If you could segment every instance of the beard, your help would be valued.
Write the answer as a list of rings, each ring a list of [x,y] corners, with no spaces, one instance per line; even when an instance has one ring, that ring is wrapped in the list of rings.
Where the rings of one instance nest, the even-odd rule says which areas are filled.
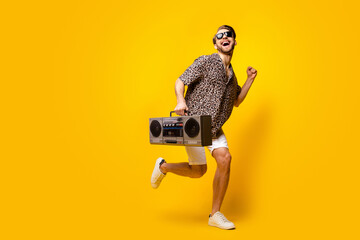
[[[228,50],[224,50],[226,49],[221,45],[216,43],[217,49],[218,51],[224,54],[228,55],[232,54],[233,51],[235,46],[235,43],[231,43],[232,45]]]

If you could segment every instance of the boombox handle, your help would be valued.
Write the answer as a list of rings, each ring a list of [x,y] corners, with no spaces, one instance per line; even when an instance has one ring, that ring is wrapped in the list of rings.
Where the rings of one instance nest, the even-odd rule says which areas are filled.
[[[175,111],[170,111],[170,117],[172,117],[172,113],[175,113]],[[185,110],[184,112],[186,113],[188,111]]]

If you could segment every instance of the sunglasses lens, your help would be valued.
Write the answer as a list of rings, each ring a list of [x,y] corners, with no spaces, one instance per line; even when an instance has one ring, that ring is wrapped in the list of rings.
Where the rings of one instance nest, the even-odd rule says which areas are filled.
[[[225,32],[216,34],[216,38],[219,40],[223,38],[224,34],[226,37],[233,37],[233,33],[229,31],[227,32]]]
[[[218,39],[222,39],[223,35],[223,33],[219,33],[217,34],[216,35],[217,40]]]
[[[228,31],[230,32],[225,32],[225,35],[228,37],[232,37],[232,32]]]

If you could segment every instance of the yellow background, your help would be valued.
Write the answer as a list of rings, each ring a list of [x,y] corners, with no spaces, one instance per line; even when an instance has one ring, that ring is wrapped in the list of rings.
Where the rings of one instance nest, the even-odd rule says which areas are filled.
[[[198,239],[202,237],[215,239],[358,239],[359,213],[359,80],[359,4],[355,1],[202,1],[14,1],[2,4],[0,15],[1,25],[1,177],[0,239]],[[207,226],[207,217],[211,209],[212,181],[216,165],[208,154],[208,171],[202,179],[184,178],[169,174],[157,191],[150,187],[150,178],[155,159],[161,155],[169,162],[187,161],[183,147],[149,145],[148,117],[166,117],[175,106],[174,82],[198,56],[215,52],[211,40],[217,28],[224,23],[233,26],[237,34],[237,44],[232,62],[240,84],[245,82],[247,65],[258,69],[258,75],[246,99],[224,126],[233,158],[230,183],[222,210],[237,226],[236,231],[224,231]]]

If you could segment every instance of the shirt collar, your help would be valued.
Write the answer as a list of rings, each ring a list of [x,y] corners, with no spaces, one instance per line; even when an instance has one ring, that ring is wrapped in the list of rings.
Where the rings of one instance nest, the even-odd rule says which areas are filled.
[[[219,54],[217,53],[212,54],[217,58],[217,61],[219,61],[223,67],[223,68],[225,72],[225,66]],[[229,78],[228,76],[227,83],[228,83],[233,76],[234,75],[233,72],[232,64],[230,63],[229,67],[230,71]],[[225,74],[226,76],[226,73]]]

